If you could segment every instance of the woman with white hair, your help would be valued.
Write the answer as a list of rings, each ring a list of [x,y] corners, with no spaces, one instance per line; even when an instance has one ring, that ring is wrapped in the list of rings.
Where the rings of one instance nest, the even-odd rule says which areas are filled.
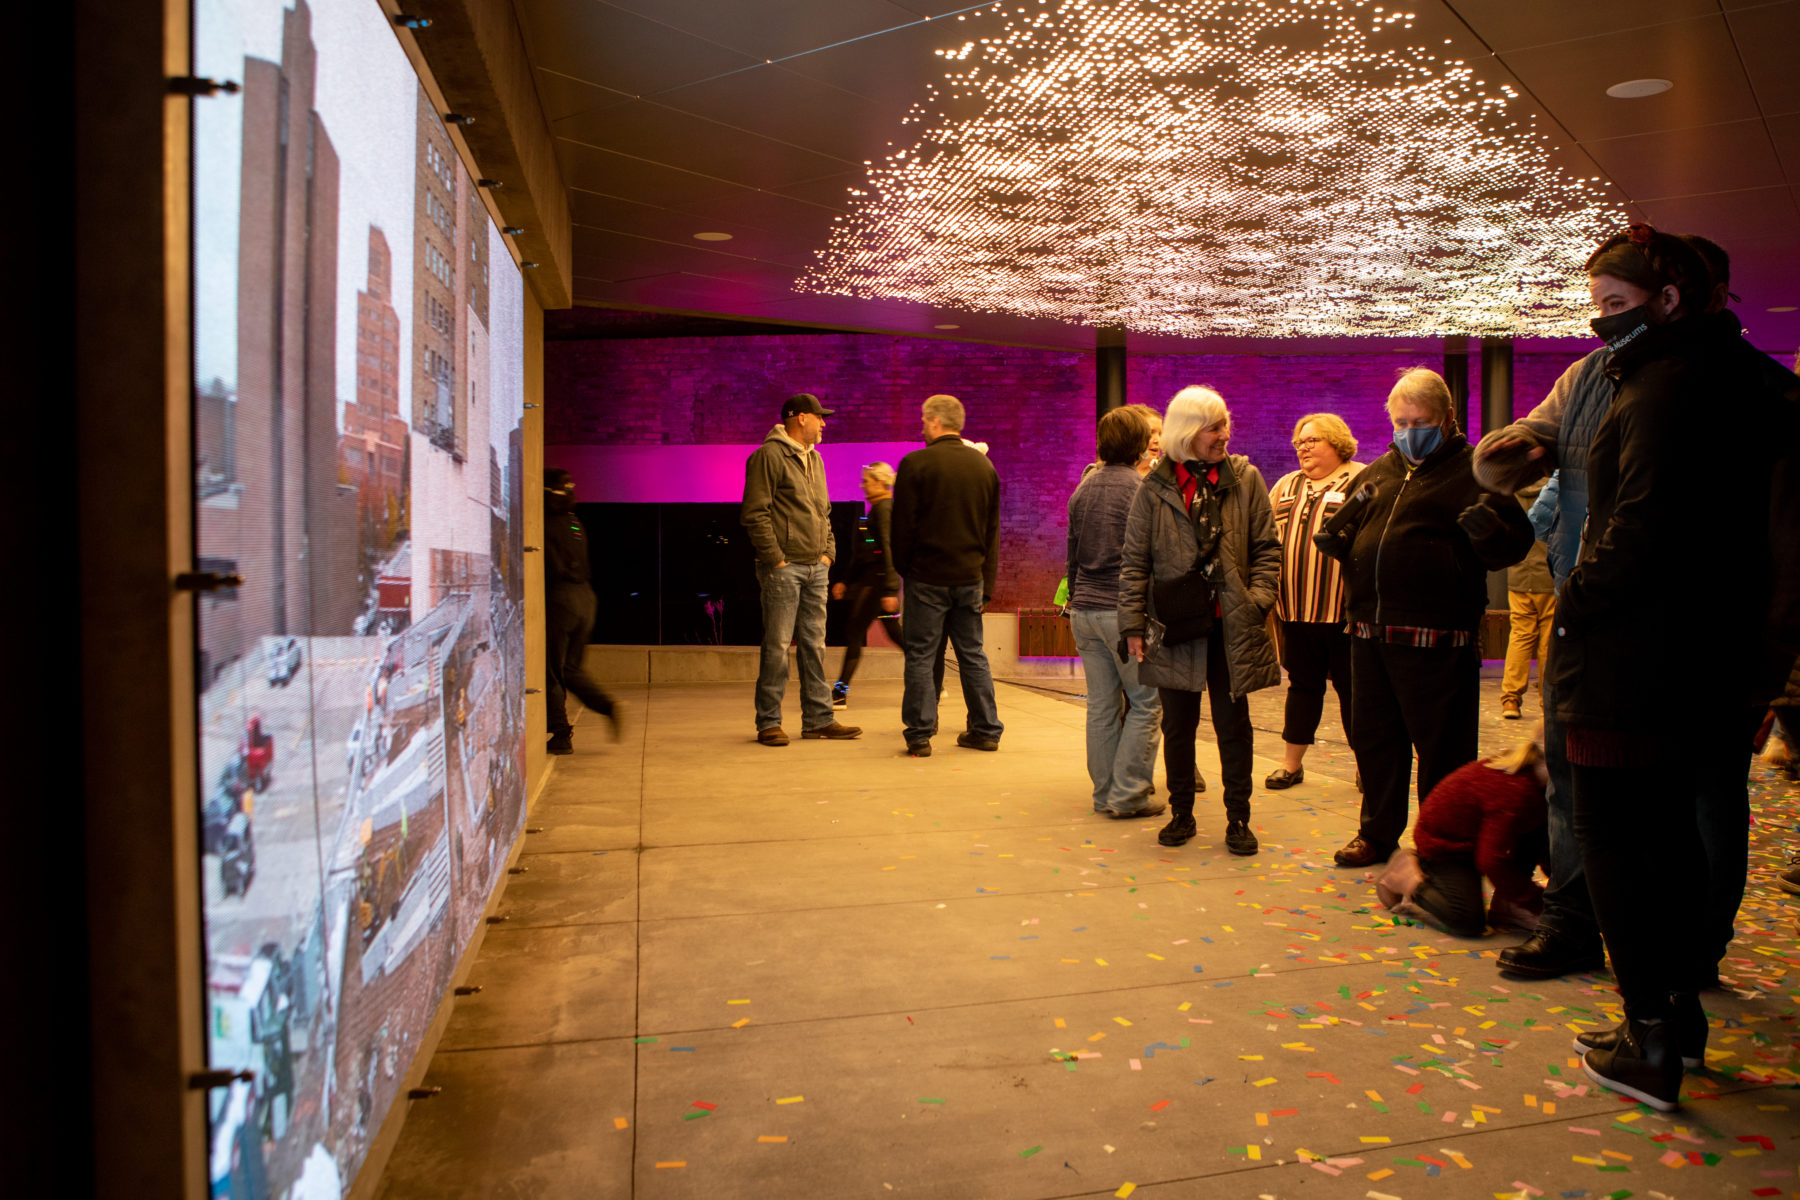
[[[864,466],[860,481],[869,508],[859,521],[847,579],[832,585],[832,599],[850,598],[850,608],[846,625],[844,658],[832,694],[833,709],[845,709],[851,680],[860,661],[868,627],[877,618],[898,623],[900,579],[891,561],[890,547],[892,492],[896,472],[886,462],[875,462]]]
[[[1366,867],[1391,857],[1409,820],[1409,781],[1416,753],[1418,795],[1425,798],[1444,777],[1477,757],[1480,671],[1478,636],[1487,601],[1487,572],[1521,561],[1535,540],[1524,510],[1510,494],[1485,492],[1472,473],[1472,452],[1452,413],[1450,392],[1441,375],[1420,366],[1401,373],[1386,402],[1395,433],[1391,449],[1361,473],[1358,488],[1373,486],[1375,495],[1336,534],[1316,534],[1321,550],[1343,563],[1351,638],[1353,747],[1364,788],[1358,834],[1334,856],[1340,867]]]
[[[1247,694],[1277,684],[1281,676],[1265,619],[1277,600],[1281,557],[1265,480],[1245,456],[1227,454],[1231,419],[1224,400],[1210,388],[1187,387],[1173,396],[1164,418],[1161,460],[1140,485],[1127,520],[1117,605],[1123,654],[1137,659],[1139,680],[1159,688],[1171,821],[1158,833],[1161,845],[1179,846],[1195,836],[1195,743],[1202,692],[1209,694],[1223,777],[1227,849],[1234,855],[1256,854],[1259,843],[1249,827],[1253,741]]]

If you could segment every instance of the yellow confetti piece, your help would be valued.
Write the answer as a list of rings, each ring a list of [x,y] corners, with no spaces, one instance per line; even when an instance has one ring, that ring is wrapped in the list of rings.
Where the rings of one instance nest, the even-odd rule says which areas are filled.
[[[1122,1017],[1114,1017],[1113,1020],[1119,1025],[1128,1027],[1132,1025],[1132,1022]]]
[[[1394,1174],[1393,1170],[1389,1168],[1383,1168],[1367,1174],[1367,1178],[1372,1181],[1378,1181],[1386,1178]]]
[[[788,1104],[802,1102],[804,1101],[804,1097],[800,1095],[776,1099],[774,1103],[781,1104]]]
[[[752,1002],[748,999],[730,999],[725,1002],[729,1005],[746,1005]]]
[[[1192,1001],[1184,1001],[1182,1004],[1178,1005],[1178,1011],[1186,1012],[1190,1010],[1192,1006]]]
[[[1249,1061],[1263,1061],[1264,1056],[1260,1055],[1239,1055],[1240,1060]]]
[[[1624,1153],[1611,1150],[1601,1150],[1603,1155],[1625,1161],[1633,1161],[1632,1156]]]
[[[1253,1161],[1259,1161],[1261,1157],[1260,1147],[1250,1143],[1246,1148],[1248,1158]]]
[[[1472,1111],[1471,1116],[1472,1122],[1478,1124],[1486,1124],[1486,1114],[1480,1111]]]
[[[684,1161],[660,1161],[655,1163],[656,1169],[684,1168],[688,1164]]]
[[[1147,957],[1157,961],[1166,961],[1163,956],[1153,953],[1147,953]]]
[[[1537,1107],[1538,1103],[1537,1096],[1530,1094],[1526,1094],[1523,1098],[1524,1104],[1529,1107]]]
[[[1254,1082],[1253,1081],[1252,1086],[1261,1087],[1269,1085],[1277,1082],[1276,1077],[1268,1077]]]
[[[1614,1119],[1622,1123],[1629,1123],[1641,1119],[1643,1114],[1638,1112],[1633,1112],[1618,1116]]]
[[[1384,1102],[1380,1094],[1376,1091],[1372,1089],[1365,1089],[1365,1095],[1372,1101],[1378,1103]]]
[[[1595,1158],[1577,1155],[1571,1155],[1572,1161],[1586,1165],[1602,1166],[1607,1164],[1603,1158]]]
[[[1137,1184],[1130,1182],[1125,1182],[1120,1187],[1113,1195],[1121,1200],[1130,1196],[1136,1189]]]
[[[1054,1018],[1054,1026],[1059,1029],[1067,1029],[1066,1022],[1063,1018]]]
[[[1091,1043],[1104,1039],[1107,1035],[1103,1032],[1098,1032],[1089,1036],[1087,1040]]]
[[[615,1117],[613,1120],[614,1126],[616,1130],[623,1130],[629,1127],[629,1123],[627,1119],[622,1117]]]
[[[1468,1159],[1460,1153],[1452,1151],[1443,1151],[1460,1169],[1472,1169],[1472,1165]]]
[[[1544,1115],[1555,1115],[1557,1106],[1554,1102],[1546,1101],[1541,1104],[1541,1110]]]
[[[750,1023],[750,1019],[746,1017],[745,1018],[741,1018],[731,1024],[731,1028],[742,1028]]]
[[[1367,1144],[1389,1144],[1391,1141],[1390,1137],[1377,1135],[1366,1135],[1359,1138],[1360,1142]]]
[[[1106,960],[1099,958],[1095,958],[1094,961],[1097,965],[1109,965]]]
[[[1254,1114],[1255,1124],[1260,1127],[1266,1127],[1269,1123],[1269,1118],[1267,1113],[1259,1112]]]
[[[757,1138],[759,1143],[768,1144],[773,1144],[786,1143],[789,1138],[785,1135],[762,1135]]]

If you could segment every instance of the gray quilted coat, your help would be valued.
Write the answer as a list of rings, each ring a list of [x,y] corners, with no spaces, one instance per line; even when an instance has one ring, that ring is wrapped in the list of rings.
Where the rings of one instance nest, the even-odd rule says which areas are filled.
[[[1276,651],[1268,632],[1267,615],[1277,602],[1281,553],[1264,478],[1245,456],[1232,454],[1222,463],[1220,504],[1223,529],[1218,551],[1221,570],[1217,585],[1221,616],[1208,637],[1225,637],[1232,699],[1281,682]],[[1118,602],[1120,634],[1141,637],[1154,610],[1150,594],[1152,580],[1171,580],[1187,574],[1193,568],[1197,542],[1169,460],[1165,458],[1145,479],[1134,500],[1126,525]],[[1205,690],[1206,640],[1151,649],[1140,666],[1139,679],[1152,686],[1191,691]]]

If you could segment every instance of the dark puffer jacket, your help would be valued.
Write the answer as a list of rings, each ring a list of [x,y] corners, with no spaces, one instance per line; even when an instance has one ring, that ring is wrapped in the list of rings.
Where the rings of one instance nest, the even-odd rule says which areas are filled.
[[[1486,492],[1471,473],[1472,451],[1463,435],[1454,433],[1414,468],[1393,447],[1359,476],[1358,487],[1375,484],[1377,495],[1327,551],[1345,562],[1348,619],[1354,623],[1478,632],[1487,604],[1487,572],[1522,561],[1536,540],[1524,509],[1511,494]],[[1479,502],[1492,512],[1482,535],[1473,537],[1458,523],[1458,516]]]
[[[1281,555],[1265,480],[1244,455],[1228,455],[1221,465],[1220,496],[1222,531],[1217,551],[1221,565],[1220,620],[1208,637],[1225,637],[1232,699],[1280,683],[1280,670],[1266,621],[1277,600]],[[1151,582],[1180,579],[1192,569],[1197,550],[1194,528],[1174,476],[1174,462],[1165,457],[1139,487],[1127,519],[1117,608],[1122,636],[1143,636],[1153,609],[1150,596]],[[1193,691],[1205,690],[1205,640],[1165,648],[1140,664],[1140,680],[1154,686]]]

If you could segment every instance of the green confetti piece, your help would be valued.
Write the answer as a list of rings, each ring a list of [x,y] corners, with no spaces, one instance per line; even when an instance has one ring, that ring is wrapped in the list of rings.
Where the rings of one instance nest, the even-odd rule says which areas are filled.
[[[1020,1152],[1019,1156],[1023,1159],[1027,1159],[1040,1152],[1043,1147],[1038,1145],[1026,1149]]]
[[[1382,1113],[1387,1113],[1391,1111],[1386,1104],[1381,1102],[1371,1102],[1373,1108]]]
[[[656,1037],[639,1037],[634,1039],[635,1044],[643,1044],[654,1043],[660,1040]]]
[[[942,1098],[921,1098],[916,1102],[923,1104],[943,1104],[947,1102]]]
[[[683,1120],[692,1120],[702,1118],[709,1115],[708,1110],[699,1110],[683,1114]]]

